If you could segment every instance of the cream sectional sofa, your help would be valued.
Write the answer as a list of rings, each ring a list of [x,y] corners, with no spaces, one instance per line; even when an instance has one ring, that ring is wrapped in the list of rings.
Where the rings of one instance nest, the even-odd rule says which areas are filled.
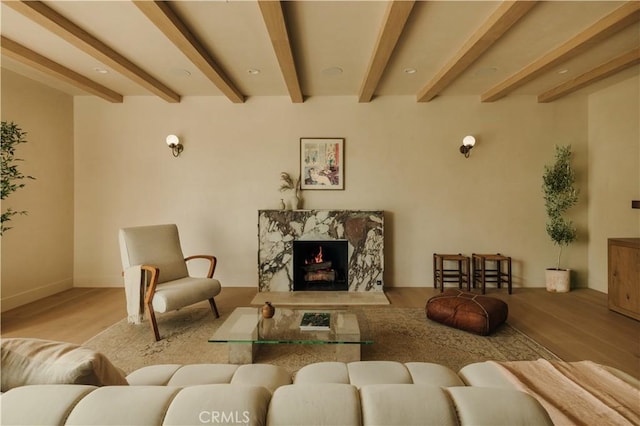
[[[78,345],[34,339],[1,339],[0,425],[195,425],[200,424],[299,425],[540,425],[573,423],[596,424],[640,424],[640,383],[634,378],[618,370],[587,361],[573,363],[551,362],[544,360],[495,363],[490,361],[466,365],[457,373],[441,365],[423,362],[402,363],[391,361],[325,362],[311,364],[299,369],[293,377],[282,367],[264,364],[235,365],[231,364],[152,365],[138,369],[126,376],[102,354]]]
[[[281,367],[263,364],[242,365],[216,364],[186,365],[158,365],[143,367],[125,377],[129,385],[35,384],[15,387],[3,393],[1,400],[1,425],[197,425],[201,424],[294,425],[543,425],[552,424],[546,412],[535,399],[520,391],[465,386],[456,373],[441,365],[426,363],[401,363],[389,361],[362,361],[345,364],[334,362],[312,364],[304,367],[293,378]]]

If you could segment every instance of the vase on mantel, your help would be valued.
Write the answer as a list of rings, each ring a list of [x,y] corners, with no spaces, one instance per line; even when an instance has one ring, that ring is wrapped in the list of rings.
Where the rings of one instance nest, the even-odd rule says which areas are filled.
[[[301,207],[301,200],[297,193],[294,193],[290,199],[290,205],[292,210],[299,210]]]
[[[292,190],[290,196],[288,200],[288,209],[293,210],[298,210],[302,208],[302,198],[300,192],[300,190]]]
[[[274,316],[275,312],[275,307],[271,304],[268,300],[262,308],[262,317],[265,318],[271,318]]]

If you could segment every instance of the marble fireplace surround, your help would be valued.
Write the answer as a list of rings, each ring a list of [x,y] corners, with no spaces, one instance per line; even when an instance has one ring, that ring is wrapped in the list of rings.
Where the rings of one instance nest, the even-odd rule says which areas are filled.
[[[384,211],[344,210],[260,210],[258,229],[258,271],[260,292],[293,292],[293,240],[346,240],[348,244],[348,292],[383,292],[384,254]]]

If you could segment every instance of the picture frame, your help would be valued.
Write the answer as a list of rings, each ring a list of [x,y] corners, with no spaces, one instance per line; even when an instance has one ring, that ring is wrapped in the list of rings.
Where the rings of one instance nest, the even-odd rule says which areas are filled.
[[[344,190],[344,138],[328,138],[309,137],[300,139],[300,186],[302,190]]]

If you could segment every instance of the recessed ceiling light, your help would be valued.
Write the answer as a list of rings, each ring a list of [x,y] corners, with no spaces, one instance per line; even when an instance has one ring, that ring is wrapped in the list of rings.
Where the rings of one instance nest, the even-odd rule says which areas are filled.
[[[247,70],[248,74],[255,75],[260,74],[261,70],[256,68],[251,68]]]
[[[107,69],[100,67],[96,67],[95,66],[94,71],[101,74],[107,74],[109,71]]]
[[[489,67],[481,68],[474,72],[474,76],[479,77],[488,76],[493,74],[499,70],[497,69],[499,68],[491,66],[493,67]]]
[[[172,75],[179,77],[189,77],[191,76],[191,72],[188,70],[180,68],[172,68],[170,71]]]
[[[407,74],[415,74],[417,72],[416,68],[410,67],[408,68],[406,68],[402,71]]]
[[[343,73],[343,69],[342,68],[337,66],[333,66],[333,67],[326,68],[321,71],[323,75],[332,76],[339,75]]]

